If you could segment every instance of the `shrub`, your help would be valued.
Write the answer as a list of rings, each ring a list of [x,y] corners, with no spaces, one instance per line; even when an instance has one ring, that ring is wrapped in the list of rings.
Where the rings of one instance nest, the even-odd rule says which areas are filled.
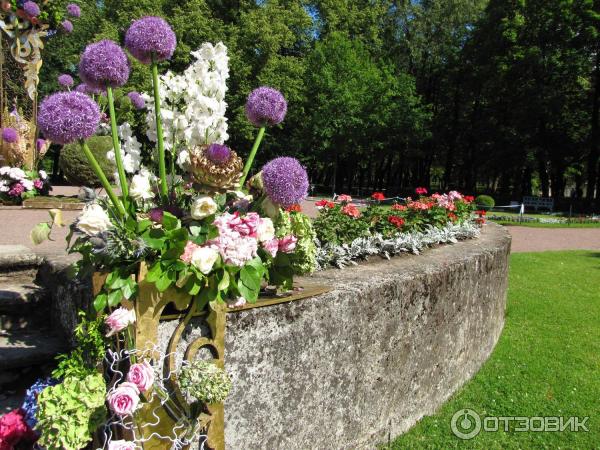
[[[475,202],[478,208],[482,209],[487,211],[492,209],[495,205],[495,201],[491,196],[485,195],[479,195],[475,200]]]
[[[79,143],[74,143],[63,146],[60,155],[59,166],[66,180],[73,185],[79,185],[93,187],[100,187],[100,181],[94,173],[81,149]],[[109,136],[94,136],[87,140],[88,145],[91,151],[97,159],[100,166],[110,181],[114,181],[115,165],[107,159],[106,155],[112,148],[112,138]]]

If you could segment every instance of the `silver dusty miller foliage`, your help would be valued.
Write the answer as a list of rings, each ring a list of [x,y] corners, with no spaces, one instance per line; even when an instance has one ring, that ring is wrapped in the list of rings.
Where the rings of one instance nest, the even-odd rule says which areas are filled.
[[[423,232],[400,233],[390,238],[385,238],[379,234],[354,240],[352,243],[340,245],[328,244],[322,245],[317,241],[317,270],[322,270],[331,266],[343,268],[349,265],[356,265],[358,260],[363,260],[372,255],[379,255],[387,259],[393,256],[403,253],[409,253],[418,254],[423,250],[431,246],[439,244],[454,244],[461,240],[476,238],[480,235],[480,228],[473,223],[467,222],[462,224],[449,224],[443,228],[430,227]]]

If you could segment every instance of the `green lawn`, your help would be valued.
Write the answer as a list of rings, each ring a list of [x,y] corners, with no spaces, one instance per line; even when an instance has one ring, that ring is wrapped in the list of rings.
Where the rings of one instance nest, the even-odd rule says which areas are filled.
[[[511,260],[510,285],[505,329],[495,350],[478,374],[444,405],[434,416],[425,418],[410,431],[393,442],[389,448],[396,450],[425,448],[430,449],[600,449],[600,252],[574,251],[512,254]],[[480,415],[502,417],[569,416],[590,417],[586,424],[590,432],[482,432],[472,440],[461,440],[453,435],[450,426],[451,419],[455,412],[469,407]]]

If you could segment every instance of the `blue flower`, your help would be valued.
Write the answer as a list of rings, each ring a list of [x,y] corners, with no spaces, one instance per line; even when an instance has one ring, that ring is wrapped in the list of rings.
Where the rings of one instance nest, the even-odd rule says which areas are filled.
[[[58,381],[51,378],[44,379],[38,379],[27,391],[23,403],[21,407],[25,414],[25,420],[29,427],[33,429],[37,423],[36,414],[38,405],[37,402],[37,396],[46,388],[58,384]]]

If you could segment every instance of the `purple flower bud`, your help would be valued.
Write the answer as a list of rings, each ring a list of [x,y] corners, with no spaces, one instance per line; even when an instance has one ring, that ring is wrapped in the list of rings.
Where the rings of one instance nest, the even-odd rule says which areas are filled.
[[[65,32],[70,34],[71,33],[73,32],[73,26],[72,22],[68,20],[64,20],[61,24],[62,27]]]
[[[19,140],[19,136],[17,130],[13,128],[9,127],[2,129],[2,140],[8,143],[15,143]]]
[[[309,184],[307,173],[305,169],[297,159],[289,157],[280,157],[272,160],[265,165],[262,170],[262,178],[265,192],[271,201],[283,207],[289,207],[299,203],[307,197]]]
[[[146,107],[145,102],[143,98],[139,92],[133,91],[127,94],[133,105],[137,110],[141,110],[145,108]]]
[[[212,162],[216,164],[223,164],[228,162],[231,156],[231,150],[228,146],[220,144],[212,143],[206,151],[206,157]]]
[[[31,1],[25,1],[23,5],[23,9],[27,15],[31,17],[35,17],[39,16],[40,12],[41,12],[39,7],[35,2]]]
[[[100,119],[100,111],[98,105],[88,96],[79,92],[58,92],[44,99],[39,108],[38,119],[38,124],[40,129],[46,138],[58,144],[67,144],[82,139],[86,139],[92,136],[96,132]]]
[[[36,142],[36,148],[38,152],[42,151],[42,149],[46,146],[47,142],[45,139],[37,139]]]
[[[74,81],[73,79],[70,75],[66,74],[61,74],[57,79],[60,86],[65,88],[69,88],[74,85]]]
[[[162,208],[154,208],[149,211],[149,217],[152,222],[158,223],[162,223],[164,212]]]
[[[126,33],[125,38],[125,46],[134,57],[144,64],[151,64],[153,55],[156,62],[168,59],[172,56],[176,46],[176,37],[173,31],[167,22],[159,17],[147,16],[135,21],[134,21]]]
[[[95,88],[104,88],[108,86],[114,88],[122,86],[126,83],[129,77],[130,69],[129,61],[124,51],[119,45],[112,41],[106,39],[87,46],[81,57],[79,65],[79,73],[82,80],[89,86]]]
[[[278,91],[269,87],[260,87],[251,92],[247,100],[245,110],[248,119],[255,127],[272,126],[281,123],[285,118],[287,111],[287,103],[283,95]]]
[[[72,3],[67,5],[67,13],[72,17],[79,18],[81,15],[81,10],[79,6],[79,5]]]

